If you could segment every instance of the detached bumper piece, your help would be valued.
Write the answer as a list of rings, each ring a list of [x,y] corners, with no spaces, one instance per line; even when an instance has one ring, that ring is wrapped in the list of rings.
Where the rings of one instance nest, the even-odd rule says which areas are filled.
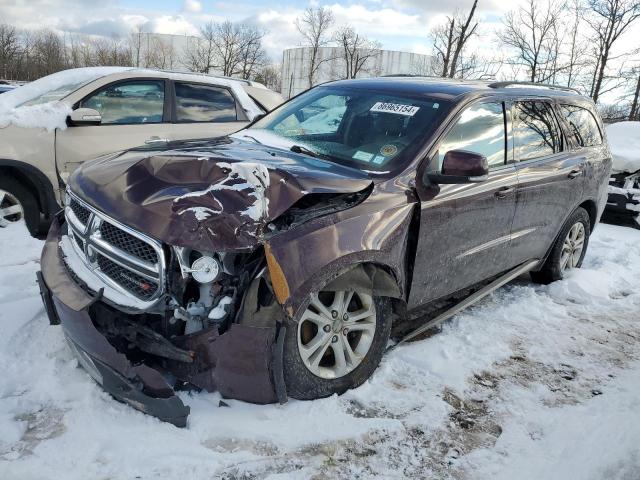
[[[37,277],[42,298],[51,324],[62,326],[69,345],[79,362],[96,382],[115,398],[143,412],[179,427],[185,427],[190,408],[184,404],[167,382],[168,373],[184,382],[209,391],[217,390],[225,397],[257,403],[273,403],[283,396],[276,394],[276,385],[281,376],[271,372],[273,363],[278,364],[276,342],[276,327],[255,327],[235,324],[221,336],[215,331],[202,331],[173,340],[176,346],[196,353],[192,364],[168,360],[163,362],[162,369],[154,363],[153,367],[141,362],[132,363],[125,354],[119,352],[96,327],[91,315],[102,295],[86,291],[72,278],[59,252],[60,222],[54,220],[41,256],[41,270]]]
[[[635,174],[618,174],[612,175],[610,180],[608,198],[605,210],[603,214],[603,220],[612,223],[631,226],[640,229],[640,173],[636,172]]]

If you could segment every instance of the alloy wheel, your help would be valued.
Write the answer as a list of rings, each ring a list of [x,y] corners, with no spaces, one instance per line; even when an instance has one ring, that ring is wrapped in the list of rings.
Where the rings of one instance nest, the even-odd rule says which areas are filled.
[[[577,267],[583,252],[586,235],[585,228],[582,222],[576,222],[571,228],[567,234],[564,241],[560,258],[560,266],[562,271],[563,271]]]
[[[17,198],[12,194],[4,190],[0,190],[0,227],[4,227],[11,223],[24,219],[24,214],[22,206]]]
[[[299,320],[297,337],[299,354],[308,370],[316,376],[327,379],[335,379],[345,376],[359,366],[372,345],[375,336],[377,315],[373,297],[362,293],[342,291],[323,292],[312,295],[308,306]]]

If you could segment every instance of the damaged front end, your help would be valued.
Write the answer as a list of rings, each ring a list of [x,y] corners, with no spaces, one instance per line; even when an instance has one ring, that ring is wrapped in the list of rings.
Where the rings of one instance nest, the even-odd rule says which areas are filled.
[[[287,398],[282,377],[282,338],[285,332],[279,317],[282,311],[271,292],[263,260],[258,253],[247,259],[246,268],[238,273],[229,258],[223,260],[224,275],[230,279],[200,283],[191,276],[186,280],[180,267],[168,278],[168,294],[160,296],[154,306],[138,312],[132,306],[117,305],[105,295],[105,291],[113,289],[109,296],[116,299],[115,281],[98,288],[75,263],[73,250],[69,250],[71,236],[77,246],[72,227],[56,219],[51,228],[41,258],[41,271],[38,276],[42,297],[52,324],[61,324],[72,351],[86,370],[102,387],[116,398],[144,412],[181,427],[185,426],[189,410],[175,393],[176,389],[201,389],[220,392],[223,397],[258,403],[284,402]],[[167,268],[179,263],[178,255],[172,253]],[[243,300],[235,312],[238,294],[244,291]],[[177,297],[184,299],[184,307],[179,304]],[[122,273],[133,280],[133,273]],[[100,260],[102,254],[97,251],[95,255]],[[86,248],[93,248],[90,239]],[[191,252],[188,257],[199,255]]]
[[[75,355],[91,376],[116,398],[140,410],[178,426],[185,426],[189,410],[174,391],[192,388],[220,392],[221,396],[261,404],[287,401],[282,362],[286,317],[293,313],[285,305],[290,296],[289,285],[271,249],[271,239],[313,219],[339,212],[362,202],[371,193],[371,182],[355,178],[346,189],[347,177],[327,173],[322,185],[298,184],[303,175],[294,176],[283,169],[250,162],[218,162],[194,155],[171,159],[152,157],[136,161],[124,158],[111,164],[93,163],[71,179],[64,213],[52,225],[42,254],[39,284],[51,323],[60,323]]]

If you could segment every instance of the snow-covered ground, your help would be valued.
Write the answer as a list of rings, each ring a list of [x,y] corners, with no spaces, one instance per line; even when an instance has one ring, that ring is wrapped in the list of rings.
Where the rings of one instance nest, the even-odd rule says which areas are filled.
[[[445,325],[440,333],[400,348],[387,355],[371,380],[353,392],[323,400],[263,406],[227,401],[229,407],[220,406],[218,394],[181,394],[192,410],[187,429],[175,428],[118,403],[100,389],[77,364],[65,344],[60,327],[49,327],[34,283],[41,243],[30,238],[20,223],[0,231],[0,480],[80,479],[344,478],[561,479],[640,479],[640,231],[600,224],[592,239],[583,269],[550,286],[535,286],[522,277]]]

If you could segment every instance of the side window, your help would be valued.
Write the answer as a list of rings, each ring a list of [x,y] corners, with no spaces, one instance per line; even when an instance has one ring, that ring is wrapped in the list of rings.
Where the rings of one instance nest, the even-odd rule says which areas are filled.
[[[505,125],[503,107],[502,103],[481,103],[470,107],[463,112],[457,122],[440,143],[438,155],[438,168],[442,168],[442,162],[446,153],[451,150],[465,150],[484,155],[487,159],[490,168],[505,165]]]
[[[99,90],[81,102],[81,107],[96,109],[102,116],[102,124],[128,124],[159,123],[163,122],[164,98],[164,81],[148,81],[144,80],[118,83],[107,86]]]
[[[591,112],[585,108],[573,105],[561,105],[561,110],[569,125],[570,130],[570,134],[575,140],[578,145],[584,147],[594,146],[602,144],[602,137],[596,120]]]
[[[524,161],[548,156],[562,151],[562,138],[555,117],[548,104],[537,101],[527,101],[515,104],[514,123],[513,127],[515,148],[515,155],[516,161]]]
[[[181,123],[204,122],[231,122],[237,120],[236,103],[234,97],[227,89],[219,87],[204,85],[175,82],[176,102],[176,120]]]

